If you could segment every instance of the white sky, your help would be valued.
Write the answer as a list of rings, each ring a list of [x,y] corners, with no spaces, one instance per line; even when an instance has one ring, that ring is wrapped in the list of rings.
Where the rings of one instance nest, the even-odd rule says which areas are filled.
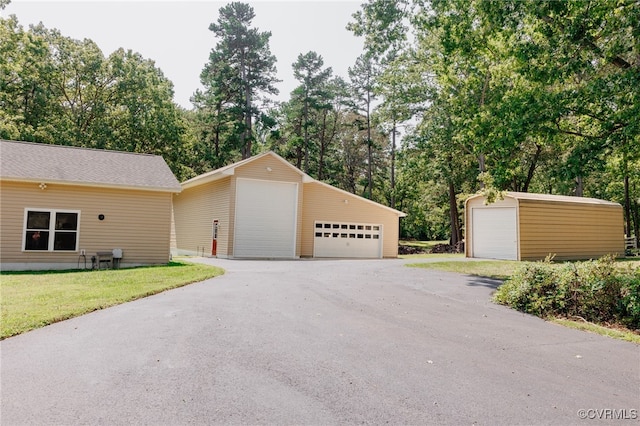
[[[218,10],[230,1],[184,1],[180,0],[122,1],[53,1],[13,0],[2,13],[3,18],[14,13],[23,27],[41,22],[49,29],[58,28],[64,36],[76,39],[88,38],[96,42],[106,57],[120,47],[138,52],[144,57],[155,61],[156,65],[174,85],[174,101],[188,109],[192,108],[189,99],[200,85],[199,76],[216,41],[214,34],[207,29],[210,23],[217,21]],[[333,68],[334,74],[347,78],[347,70],[362,52],[362,41],[344,28],[352,19],[351,15],[359,9],[361,1],[346,0],[340,1],[282,1],[248,0],[256,14],[251,26],[262,31],[271,31],[270,47],[277,60],[278,78],[283,81],[278,86],[280,91],[279,100],[287,100],[291,91],[297,86],[291,66],[301,52],[315,51],[323,57],[325,65]]]

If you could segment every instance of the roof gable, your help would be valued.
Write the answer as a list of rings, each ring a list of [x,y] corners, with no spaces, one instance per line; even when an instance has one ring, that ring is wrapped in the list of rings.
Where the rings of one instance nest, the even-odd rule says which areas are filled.
[[[162,157],[155,155],[133,153],[24,142],[0,140],[0,179],[6,180],[80,185],[136,189],[157,191],[180,192],[181,186]]]
[[[186,189],[227,177],[235,174],[235,170],[240,167],[245,166],[266,156],[270,156],[276,159],[284,165],[299,174],[302,178],[302,183],[316,183],[335,191],[342,193],[346,196],[358,198],[366,202],[394,213],[401,217],[407,216],[405,213],[373,201],[351,193],[312,178],[280,156],[272,151],[263,153],[203,174],[188,180],[182,183],[183,189]]]
[[[315,180],[305,173],[291,164],[273,151],[269,151],[237,162],[197,176],[182,183],[183,189],[189,188],[214,181],[225,177],[234,175],[236,170],[240,167],[247,165],[267,156],[270,156],[276,159],[284,165],[294,171],[301,176],[303,182],[311,182]]]

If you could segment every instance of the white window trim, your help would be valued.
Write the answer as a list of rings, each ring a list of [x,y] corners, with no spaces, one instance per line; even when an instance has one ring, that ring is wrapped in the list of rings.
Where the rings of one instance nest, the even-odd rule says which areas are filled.
[[[45,252],[68,253],[78,253],[79,241],[81,212],[81,210],[61,209],[39,208],[32,208],[28,207],[24,209],[24,213],[22,233],[22,240],[21,251],[28,253],[41,253]],[[48,231],[50,236],[47,250],[25,250],[26,242],[28,216],[28,211],[43,212],[48,212],[54,216],[50,216],[49,230]],[[55,232],[55,215],[58,213],[70,213],[77,214],[76,242],[74,251],[68,250],[54,250]]]

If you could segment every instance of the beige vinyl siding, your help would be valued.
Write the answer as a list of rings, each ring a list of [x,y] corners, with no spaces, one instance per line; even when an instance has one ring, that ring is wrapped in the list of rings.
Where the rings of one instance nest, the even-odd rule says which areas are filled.
[[[90,257],[98,251],[105,251],[120,247],[123,251],[122,265],[147,264],[159,264],[168,262],[169,256],[171,201],[171,193],[139,190],[124,190],[71,185],[47,184],[46,189],[42,190],[37,183],[3,182],[1,183],[0,200],[0,224],[2,263],[7,264],[63,263],[76,264],[81,250],[86,250],[87,258],[90,266]],[[77,252],[26,252],[22,250],[25,208],[79,211],[79,243]],[[97,218],[101,213],[106,217],[101,221]]]
[[[219,180],[185,189],[179,194],[174,195],[173,203],[174,219],[174,224],[176,235],[176,245],[179,253],[183,253],[211,255],[213,219],[219,220],[217,255],[226,257],[229,253],[230,241],[229,237],[232,224],[229,217],[229,196],[231,179],[227,177]]]
[[[568,259],[579,259],[600,257],[606,254],[624,254],[622,206],[609,205],[556,203],[528,200],[519,200],[520,244],[521,260],[532,260],[543,259],[549,254],[555,254],[555,258],[559,260]]]
[[[274,181],[302,183],[302,175],[292,165],[291,167],[274,157],[269,156],[265,156],[254,161],[244,165],[239,166],[236,170],[231,184],[230,211],[230,217],[233,222],[235,217],[235,205],[236,183],[236,178],[243,178]],[[298,187],[298,195],[296,245],[296,257],[301,256],[302,223],[303,199],[303,186],[301,183]],[[233,231],[235,224],[232,222],[229,240],[230,249],[229,253],[233,253]]]
[[[366,223],[383,225],[383,258],[396,258],[398,253],[399,215],[381,206],[377,206],[364,199],[329,187],[316,182],[304,183],[304,196],[302,222],[302,238],[301,257],[313,257],[314,229],[314,221]]]

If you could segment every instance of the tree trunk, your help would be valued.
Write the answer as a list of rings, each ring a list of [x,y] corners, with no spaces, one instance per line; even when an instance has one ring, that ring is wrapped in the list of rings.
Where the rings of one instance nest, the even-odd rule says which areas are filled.
[[[370,93],[371,92],[367,91],[367,109],[366,113],[367,127],[367,134],[368,156],[368,167],[367,171],[368,189],[368,198],[372,200],[372,189],[373,185],[372,178],[372,161],[373,163],[372,154],[371,126],[370,117]]]
[[[537,164],[537,162],[540,156],[542,148],[540,144],[536,144],[536,153],[535,153],[529,168],[526,180],[524,183],[522,190],[524,192],[528,192],[531,181],[532,181]]]
[[[583,180],[582,176],[577,176],[575,182],[576,183],[574,195],[578,197],[583,197]]]
[[[483,86],[479,103],[480,109],[484,106],[486,98],[486,94],[489,87],[489,83],[491,78],[491,74],[488,69],[485,76],[485,80]],[[478,155],[479,168],[479,172],[482,173],[486,172],[485,157],[484,152]],[[480,182],[480,187],[484,189],[485,185],[484,182]]]
[[[323,111],[322,124],[320,138],[320,142],[318,160],[318,173],[317,171],[318,180],[323,180],[324,176],[323,177],[324,171],[324,156],[327,144],[326,139],[326,123],[327,111],[325,110]]]
[[[247,81],[245,84],[245,127],[244,131],[245,135],[245,141],[243,155],[243,159],[251,157],[252,149],[252,113],[251,90]]]
[[[632,225],[631,208],[631,204],[629,190],[629,176],[625,171],[624,182],[624,203],[625,227],[625,233],[629,238],[632,234]]]
[[[634,230],[636,242],[636,247],[640,247],[640,207],[638,203],[634,197],[631,203],[631,215],[633,218]]]
[[[303,122],[304,130],[304,172],[308,174],[309,172],[309,151],[308,128],[308,95],[305,90],[305,94],[304,111],[303,113],[304,117],[304,124]]]
[[[392,130],[392,136],[391,159],[391,177],[390,181],[391,187],[391,205],[390,207],[395,209],[395,162],[396,140],[396,122],[394,119]]]
[[[450,212],[451,232],[451,237],[450,241],[451,245],[455,247],[461,239],[461,235],[460,226],[458,218],[458,212],[455,189],[452,180],[449,180],[448,184],[449,190],[449,208]]]

